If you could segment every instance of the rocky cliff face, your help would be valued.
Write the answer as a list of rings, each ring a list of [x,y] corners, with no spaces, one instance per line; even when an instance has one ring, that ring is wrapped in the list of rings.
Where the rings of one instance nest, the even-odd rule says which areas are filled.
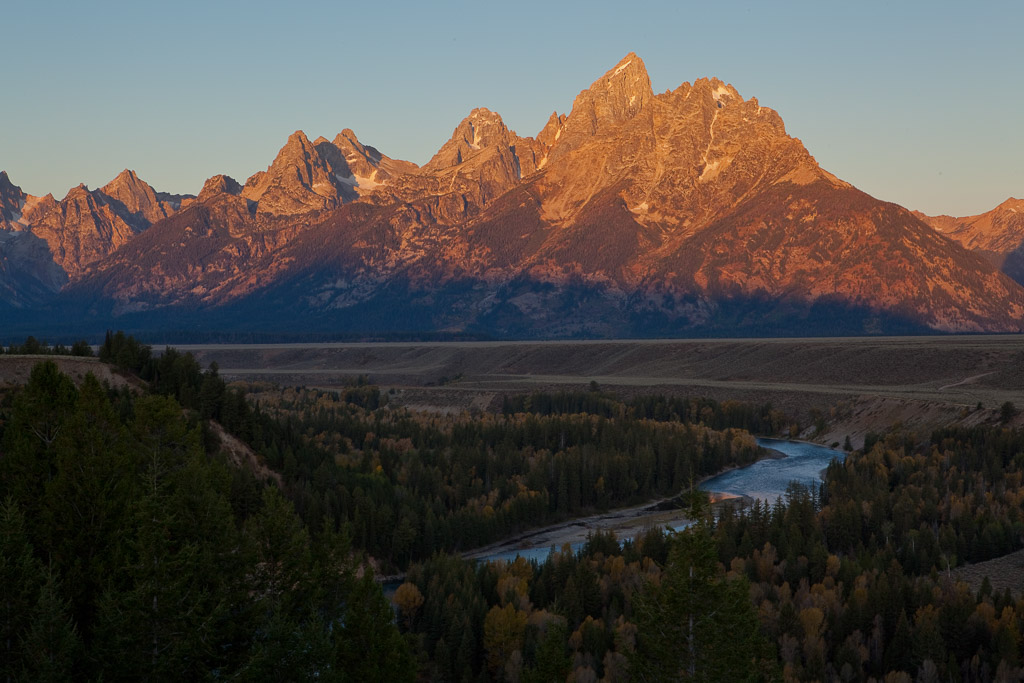
[[[350,175],[347,166],[334,149],[333,155],[329,150],[322,150],[309,141],[301,130],[292,134],[267,171],[256,173],[247,180],[241,194],[245,198],[256,202],[261,212],[273,215],[289,215],[334,208],[342,203],[347,195],[348,200],[355,198],[355,192],[341,180]]]
[[[32,224],[31,232],[46,241],[56,262],[71,276],[79,275],[88,266],[128,241],[138,230],[132,223],[134,216],[129,212],[117,212],[118,206],[108,202],[102,193],[81,185],[70,190],[67,195],[50,210]]]
[[[371,193],[379,187],[388,184],[396,177],[415,169],[415,164],[388,159],[372,147],[364,147],[351,130],[346,129],[331,142],[322,137],[311,143],[302,131],[297,131],[290,137],[269,168],[250,177],[241,191],[242,196],[255,202],[260,213],[272,216],[286,216],[333,209]]]
[[[27,221],[27,229],[48,243],[54,261],[72,278],[83,274],[90,265],[109,254],[154,223],[174,214],[182,198],[169,195],[159,195],[132,171],[126,169],[112,181],[100,189],[91,191],[83,185],[71,189],[61,201],[54,201],[51,196],[41,199]]]
[[[653,97],[650,81],[644,64],[635,53],[629,53],[626,57],[575,98],[571,112],[557,127],[551,137],[551,159],[556,159],[592,141],[595,136],[604,136],[614,132],[639,114]]]
[[[655,96],[642,60],[632,52],[577,96],[568,115],[554,113],[536,137],[519,137],[492,111],[476,108],[456,127],[450,139],[424,167],[390,159],[345,130],[332,141],[294,133],[269,168],[240,186],[225,175],[209,179],[198,197],[140,234],[127,219],[83,190],[61,204],[84,215],[113,213],[85,232],[120,248],[73,273],[68,300],[108,302],[112,315],[167,310],[230,328],[356,330],[364,333],[457,331],[506,336],[642,336],[646,335],[844,333],[1021,330],[1024,317],[1024,290],[984,259],[934,230],[904,208],[876,200],[821,169],[799,140],[788,135],[780,115],[717,79],[701,79]],[[116,199],[134,217],[154,207],[147,193],[136,191],[137,205]]]
[[[12,229],[20,221],[23,207],[28,197],[18,186],[13,185],[6,172],[0,170],[0,229]]]
[[[129,221],[139,232],[152,224],[173,214],[180,207],[180,198],[167,195],[158,196],[154,189],[139,178],[134,171],[125,169],[113,180],[99,190],[116,213]]]
[[[20,309],[31,308],[51,298],[72,278],[85,275],[90,266],[109,254],[154,223],[174,215],[183,197],[157,193],[131,170],[125,170],[103,188],[91,191],[83,185],[71,189],[63,200],[58,202],[50,195],[35,197],[26,194],[11,183],[6,173],[0,172],[0,289],[7,304]]]

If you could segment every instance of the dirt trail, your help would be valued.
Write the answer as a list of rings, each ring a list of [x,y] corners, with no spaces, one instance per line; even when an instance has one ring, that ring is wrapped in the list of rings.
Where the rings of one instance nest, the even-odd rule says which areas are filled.
[[[972,383],[983,377],[994,374],[994,371],[984,373],[968,377],[964,379],[954,383],[939,387],[939,392],[950,388]]]

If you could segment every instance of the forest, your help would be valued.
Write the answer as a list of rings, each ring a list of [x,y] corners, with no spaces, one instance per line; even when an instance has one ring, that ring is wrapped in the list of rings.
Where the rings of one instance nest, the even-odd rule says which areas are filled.
[[[875,681],[1020,681],[1024,596],[958,582],[952,569],[1024,548],[1024,435],[999,424],[922,434],[898,430],[879,435],[829,468],[820,489],[793,488],[775,503],[710,507],[700,494],[684,496],[695,525],[679,534],[652,528],[634,540],[597,533],[577,552],[565,546],[541,562],[470,562],[459,553],[538,525],[648,500],[676,498],[700,478],[763,456],[752,434],[783,435],[801,427],[773,407],[654,396],[625,401],[592,386],[590,391],[507,396],[500,411],[447,415],[407,412],[362,377],[340,391],[226,384],[217,372],[170,348],[158,354],[122,333],[109,333],[99,359],[139,378],[138,389],[111,389],[90,376],[77,387],[50,362],[37,364],[27,385],[0,394],[0,568],[3,677],[8,680],[137,679],[538,681],[723,680]],[[237,466],[223,451],[217,424],[249,446],[274,477]],[[373,576],[405,574],[388,601]]]

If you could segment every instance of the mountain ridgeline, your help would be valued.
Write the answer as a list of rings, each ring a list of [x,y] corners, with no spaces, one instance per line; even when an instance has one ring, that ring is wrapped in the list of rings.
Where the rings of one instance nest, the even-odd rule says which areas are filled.
[[[12,321],[11,333],[73,322],[84,332],[114,327],[188,338],[195,329],[231,334],[385,337],[447,335],[511,338],[540,338],[914,333],[919,332],[1019,332],[1024,326],[1023,266],[1020,200],[1001,205],[998,217],[932,218],[871,197],[821,168],[799,140],[788,135],[780,115],[717,79],[701,79],[655,95],[642,60],[632,52],[576,97],[569,115],[554,113],[536,137],[520,137],[489,109],[476,108],[455,129],[450,140],[423,166],[390,158],[345,129],[332,140],[293,133],[270,166],[241,184],[226,175],[213,176],[196,197],[160,194],[128,170],[102,189],[73,188],[63,200],[27,195],[0,173],[0,311]]]

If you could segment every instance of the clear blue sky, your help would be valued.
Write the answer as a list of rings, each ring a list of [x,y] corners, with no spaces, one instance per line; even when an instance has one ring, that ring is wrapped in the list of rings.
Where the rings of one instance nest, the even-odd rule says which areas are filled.
[[[61,196],[79,181],[96,188],[129,167],[160,191],[197,193],[206,177],[224,172],[241,181],[269,164],[290,133],[301,128],[312,138],[352,128],[361,140],[394,157],[424,163],[472,108],[484,105],[500,114],[521,135],[536,135],[553,109],[567,114],[575,95],[631,50],[644,58],[656,93],[703,76],[717,76],[780,113],[790,134],[801,139],[823,167],[875,196],[934,214],[967,215],[986,211],[1010,196],[1024,197],[1024,2],[681,2],[441,2],[365,0],[361,2],[64,2],[9,0],[2,11],[4,75],[0,90],[0,167],[28,193]]]

